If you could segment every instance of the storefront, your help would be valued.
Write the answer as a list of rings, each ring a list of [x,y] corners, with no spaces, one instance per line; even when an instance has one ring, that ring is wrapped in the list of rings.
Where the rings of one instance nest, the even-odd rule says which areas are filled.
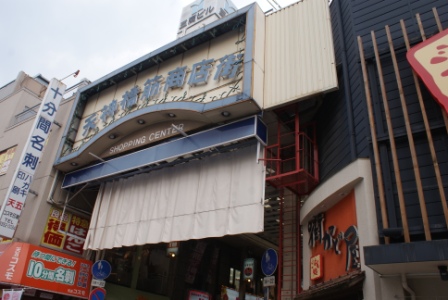
[[[374,279],[375,274],[364,263],[362,246],[374,242],[376,238],[374,233],[377,225],[372,190],[372,178],[369,160],[359,159],[344,168],[316,189],[310,196],[302,208],[301,219],[303,230],[303,291],[295,299],[365,299],[365,294],[375,295]]]
[[[54,167],[64,174],[62,189],[74,197],[86,190],[93,191],[92,210],[89,228],[85,238],[84,250],[95,250],[96,258],[105,259],[112,264],[112,274],[107,280],[106,288],[109,299],[120,299],[120,295],[129,294],[141,299],[156,297],[178,299],[200,295],[212,298],[233,299],[245,297],[263,298],[262,273],[259,267],[263,252],[269,248],[278,248],[278,209],[265,223],[265,208],[279,205],[278,190],[270,191],[271,204],[266,205],[265,148],[268,142],[268,129],[263,110],[314,97],[319,98],[322,91],[336,90],[337,82],[326,1],[303,1],[273,16],[269,19],[256,3],[236,11],[227,1],[202,1],[190,6],[195,7],[187,21],[181,20],[180,27],[187,34],[81,89],[74,103]],[[316,35],[295,35],[290,26],[299,26],[313,22]],[[308,56],[282,55],[284,49],[296,49],[298,45],[306,45],[303,51],[315,48]],[[274,82],[282,76],[293,78],[304,88],[298,90],[296,84],[283,88]],[[193,28],[193,21],[217,13],[220,17],[212,23]],[[243,269],[245,259],[253,259],[252,277],[248,278]],[[268,223],[275,231],[270,241],[261,237]],[[175,258],[169,257],[168,244],[179,243]],[[282,18],[289,14],[298,16],[299,24],[294,22],[295,18]],[[304,190],[307,194],[316,184],[316,180]],[[321,70],[305,63],[318,62]],[[311,84],[307,79],[311,75],[318,79]],[[285,31],[286,35],[280,38],[276,30]],[[297,201],[297,195],[291,195],[291,201]],[[272,296],[278,290],[272,287]]]
[[[173,299],[198,298],[223,299],[262,298],[264,294],[260,264],[266,249],[279,249],[279,208],[282,198],[279,191],[290,186],[272,186],[266,182],[265,150],[268,143],[268,131],[274,134],[271,142],[275,143],[278,126],[272,124],[281,118],[271,111],[277,107],[293,104],[292,117],[298,122],[298,113],[303,112],[304,120],[312,116],[323,93],[337,89],[337,84],[327,0],[307,0],[267,16],[256,3],[236,11],[229,1],[197,1],[190,6],[191,10],[180,21],[178,39],[79,89],[74,100],[62,100],[61,128],[53,130],[51,147],[57,151],[54,165],[42,176],[46,181],[34,195],[40,201],[30,201],[23,213],[36,225],[20,223],[14,237],[61,253],[61,257],[68,255],[87,258],[93,262],[104,259],[112,265],[112,271],[105,284],[108,299]],[[288,195],[289,202],[298,203],[299,194],[307,194],[317,185],[316,150],[315,145],[304,150],[290,151],[298,163],[300,154],[311,159],[296,164],[288,159],[278,171],[279,176],[300,165],[301,170],[281,182],[296,186]],[[282,289],[293,296],[298,286],[279,284],[286,278],[285,274],[272,281],[271,299]],[[292,146],[298,147],[299,136],[314,143],[313,131],[309,129],[310,138],[287,124],[286,129],[294,134]],[[294,283],[299,277],[299,260],[295,268],[289,267]],[[312,169],[312,174],[303,182],[300,177]],[[305,34],[298,28],[312,29],[315,34]],[[35,191],[40,182],[26,182]],[[311,100],[299,109],[298,101]],[[294,232],[298,234],[296,213]],[[297,234],[287,239],[300,240]],[[288,110],[283,110],[288,119],[291,115]],[[26,285],[21,275],[20,285]],[[301,251],[297,242],[295,251]]]
[[[95,250],[96,258],[106,259],[112,266],[112,273],[106,280],[107,299],[123,299],[124,295],[140,299],[181,299],[208,295],[214,299],[224,292],[230,300],[235,293],[262,296],[261,272],[256,271],[256,279],[245,280],[241,264],[245,256],[260,260],[264,247],[237,235],[262,233],[264,224],[264,166],[261,160],[267,140],[267,129],[259,115],[263,104],[262,84],[264,59],[262,55],[264,38],[255,28],[257,23],[263,24],[265,16],[256,4],[230,14],[226,12],[232,7],[214,7],[210,1],[209,6],[205,4],[203,14],[221,12],[219,20],[179,39],[84,88],[75,102],[55,167],[65,174],[62,186],[71,195],[89,188],[97,191],[88,229],[86,233],[84,249]],[[167,245],[174,242],[178,243],[175,257],[171,257]]]
[[[307,226],[307,230],[309,235],[308,246],[311,250],[311,257],[309,262],[310,268],[310,275],[311,285],[309,290],[299,295],[298,299],[333,299],[363,299],[362,292],[362,287],[365,276],[361,270],[358,229],[354,193],[354,191],[352,191],[335,205],[327,210],[312,217]]]

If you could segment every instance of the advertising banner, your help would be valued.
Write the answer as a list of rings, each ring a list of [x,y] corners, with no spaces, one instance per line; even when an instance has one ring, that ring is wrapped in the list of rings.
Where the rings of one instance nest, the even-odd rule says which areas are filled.
[[[239,291],[226,287],[223,286],[221,289],[221,299],[228,300],[238,300],[239,298]],[[264,298],[250,294],[246,293],[245,295],[245,299],[248,300],[261,300]]]
[[[447,29],[422,42],[410,49],[407,53],[407,58],[411,66],[421,79],[422,79],[426,86],[446,112],[448,113],[448,59],[447,55],[448,45],[448,29]]]
[[[211,298],[210,294],[201,291],[191,290],[189,293],[188,300],[210,300]]]
[[[22,298],[23,290],[3,290],[2,297],[1,299],[4,300],[19,300]]]
[[[63,83],[53,78],[48,87],[37,114],[31,131],[22,151],[20,159],[11,183],[6,194],[6,197],[0,210],[0,236],[11,238],[13,237],[31,185],[35,171],[43,154],[43,149],[49,135],[51,126],[54,120],[61,100],[66,87]]]
[[[87,235],[89,224],[89,220],[85,218],[66,212],[63,214],[62,210],[54,207],[50,209],[49,216],[44,231],[41,242],[41,245],[65,252],[82,255],[84,242]]]
[[[25,286],[51,292],[75,297],[79,298],[88,299],[91,279],[90,271],[92,264],[90,261],[75,257],[49,249],[25,243],[17,242],[13,242],[4,252],[0,259],[0,265],[5,267],[0,270],[0,282]]]
[[[315,284],[328,281],[354,271],[358,271],[361,267],[359,251],[356,206],[354,191],[351,191],[347,196],[325,212],[315,215],[308,223],[308,228],[309,236],[308,245],[311,249],[310,270],[310,275]]]
[[[253,280],[254,278],[255,261],[254,258],[246,258],[244,261],[244,268],[243,275],[245,280],[249,279]]]

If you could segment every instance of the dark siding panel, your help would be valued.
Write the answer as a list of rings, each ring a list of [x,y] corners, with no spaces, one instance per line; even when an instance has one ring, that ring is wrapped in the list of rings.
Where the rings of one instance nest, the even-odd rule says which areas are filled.
[[[332,20],[336,55],[340,74],[344,70],[348,71],[348,76],[356,142],[357,157],[372,157],[371,135],[356,36],[361,35],[368,65],[372,98],[374,104],[376,132],[379,140],[382,157],[383,174],[385,181],[386,198],[391,226],[401,226],[401,220],[396,181],[391,152],[389,135],[378,77],[371,38],[371,31],[375,32],[380,56],[397,153],[409,224],[413,240],[423,239],[423,224],[415,176],[403,109],[386,33],[385,26],[389,26],[396,55],[409,120],[416,148],[418,165],[420,171],[425,201],[432,232],[439,234],[446,229],[434,168],[423,121],[422,109],[418,99],[413,74],[405,56],[406,50],[400,20],[404,20],[412,45],[422,42],[415,14],[419,12],[427,37],[438,32],[432,9],[436,7],[444,29],[448,28],[448,4],[446,0],[423,1],[415,0],[350,0],[334,0],[330,7]],[[344,95],[344,76],[339,76],[340,91],[328,95],[318,114],[319,122],[318,126],[321,167],[323,179],[335,173],[349,163],[348,141],[347,123],[337,119],[347,117]],[[437,154],[438,164],[443,177],[445,192],[448,196],[448,139],[440,106],[420,82],[424,105],[429,121]],[[339,6],[343,24],[338,23],[337,14]],[[348,65],[342,65],[342,58],[345,53]],[[382,224],[381,217],[378,213],[378,224]]]
[[[342,71],[345,66],[342,66],[344,54],[349,64],[353,64],[353,52],[353,35],[351,19],[350,4],[347,0],[339,3],[333,3],[331,6],[331,19],[333,30],[333,34],[336,60],[338,67],[339,90],[327,95],[324,99],[321,107],[316,115],[319,151],[320,175],[321,183],[351,162],[349,127],[347,118],[348,114],[346,105],[345,92],[345,88]],[[340,19],[338,15],[338,10],[334,5],[340,5],[342,14]],[[339,24],[339,19],[343,20],[343,24]],[[346,91],[350,94],[352,91]],[[348,30],[349,34],[345,34]]]
[[[321,181],[322,182],[345,166],[350,162],[349,132],[348,128],[347,115],[344,96],[344,85],[340,85],[340,89],[328,95],[323,100],[321,107],[316,115],[319,151],[319,158]],[[341,72],[338,72],[338,78],[342,77]]]
[[[337,22],[338,18],[335,10],[331,10],[330,12],[330,16],[332,25],[332,30],[333,40],[335,52],[336,65],[340,65],[342,60],[341,56],[342,54],[342,47],[341,43],[343,42],[343,37],[340,36],[340,24]]]

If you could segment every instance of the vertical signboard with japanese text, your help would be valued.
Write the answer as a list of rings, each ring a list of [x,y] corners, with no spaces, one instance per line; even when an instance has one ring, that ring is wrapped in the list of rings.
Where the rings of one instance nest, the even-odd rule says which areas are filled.
[[[310,269],[311,273],[310,278],[316,283],[334,279],[349,272],[352,272],[360,269],[360,263],[356,209],[354,192],[352,191],[347,196],[325,212],[314,216],[308,223],[308,230],[309,236],[308,245],[311,251]]]
[[[74,254],[81,255],[83,254],[83,247],[85,239],[86,238],[89,225],[89,220],[71,213],[66,212],[63,214],[62,210],[52,207],[50,211],[46,226],[41,241],[41,245],[58,250]]]
[[[36,117],[31,131],[24,148],[13,178],[0,211],[0,236],[11,238],[13,237],[21,214],[39,161],[42,156],[44,146],[49,135],[51,126],[55,118],[56,113],[65,90],[66,85],[55,79],[52,79],[48,87]]]

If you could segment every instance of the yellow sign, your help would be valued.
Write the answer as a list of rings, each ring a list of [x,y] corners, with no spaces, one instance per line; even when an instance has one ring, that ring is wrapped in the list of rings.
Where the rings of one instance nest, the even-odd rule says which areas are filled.
[[[89,224],[89,220],[69,213],[65,213],[62,216],[62,210],[55,208],[51,208],[46,227],[45,227],[41,242],[41,245],[71,253],[82,254],[84,242],[87,235]]]

